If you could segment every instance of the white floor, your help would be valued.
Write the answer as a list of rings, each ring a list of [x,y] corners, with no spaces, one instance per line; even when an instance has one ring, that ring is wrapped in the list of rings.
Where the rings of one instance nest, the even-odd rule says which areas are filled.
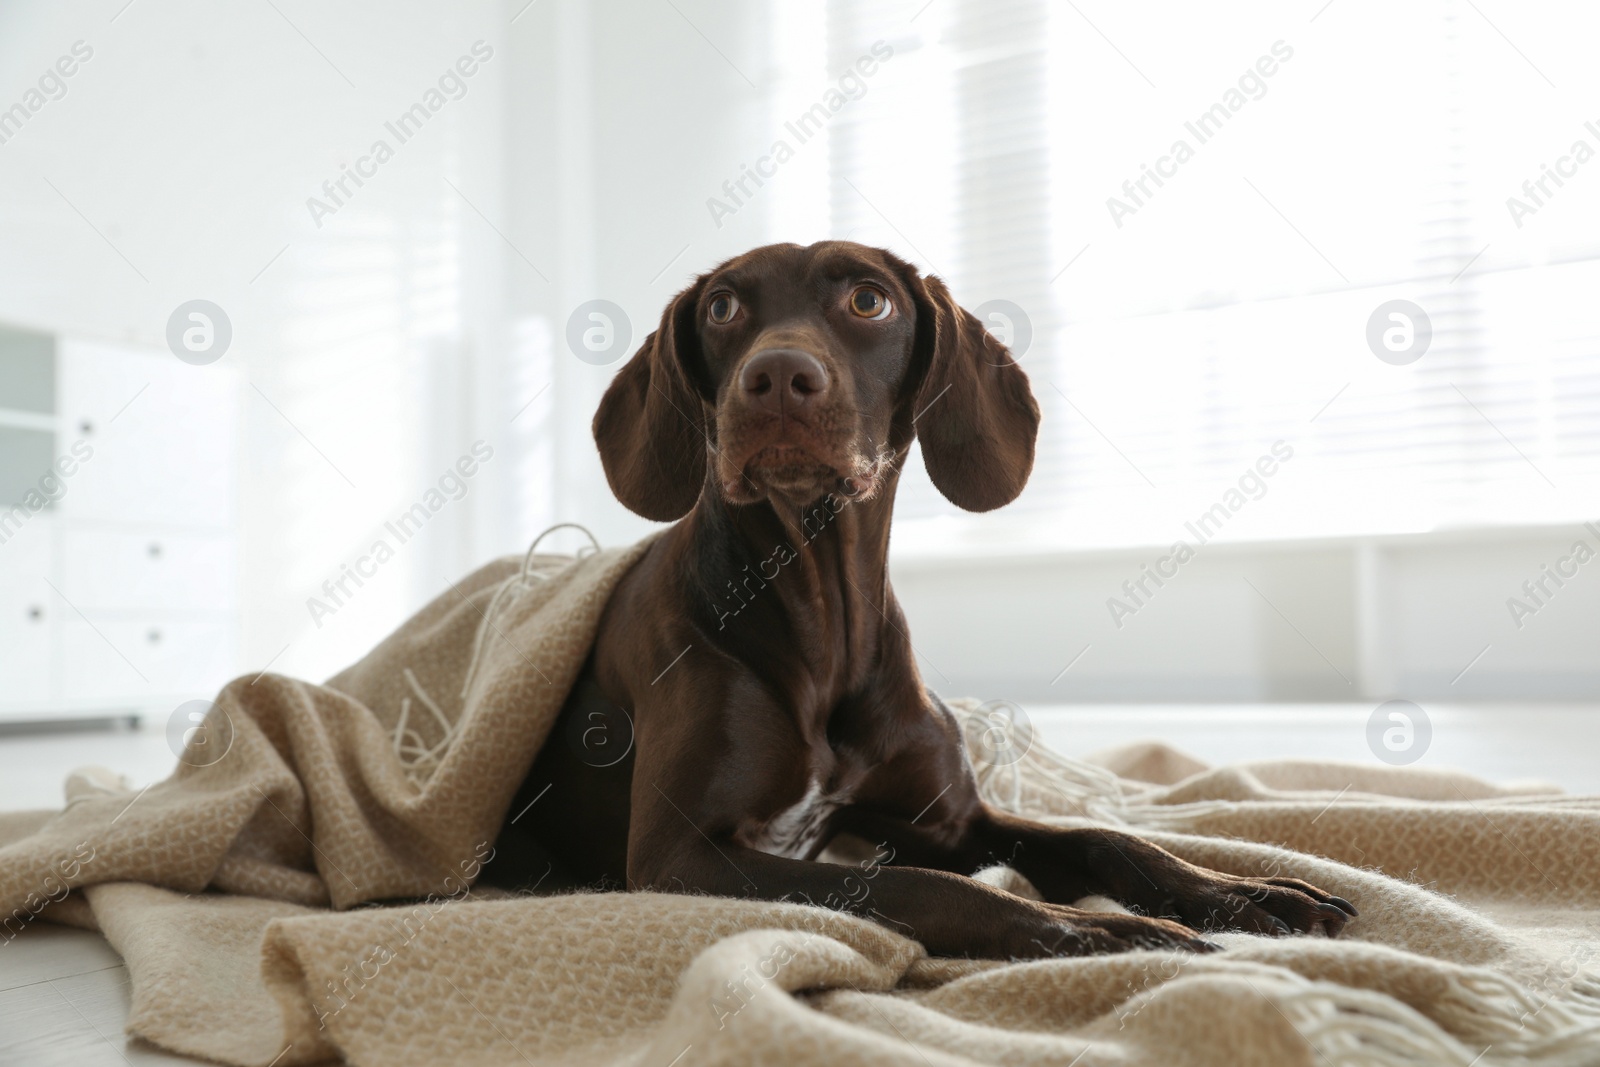
[[[129,978],[118,957],[98,935],[38,923],[0,950],[0,1067],[188,1064],[198,1062],[168,1055],[124,1037]],[[1159,739],[1212,764],[1290,757],[1375,762],[1366,742],[1371,705],[1105,706],[1026,708],[1045,743],[1068,755],[1079,756],[1132,741]],[[1416,765],[1461,768],[1493,780],[1541,780],[1578,792],[1600,792],[1600,705],[1427,707],[1433,740]],[[166,776],[176,762],[158,722],[143,729],[27,736],[0,736],[0,810],[60,806],[62,779],[75,766],[99,763],[127,776],[135,789]]]
[[[1230,706],[1164,705],[1095,705],[1026,709],[1046,742],[1065,755],[1080,756],[1135,740],[1160,740],[1212,765],[1287,758],[1376,763],[1366,737],[1374,705],[1284,705]],[[1422,709],[1431,724],[1431,741],[1414,766],[1461,769],[1492,781],[1536,781],[1552,783],[1572,793],[1600,793],[1600,704],[1508,704],[1504,705],[1429,705]]]

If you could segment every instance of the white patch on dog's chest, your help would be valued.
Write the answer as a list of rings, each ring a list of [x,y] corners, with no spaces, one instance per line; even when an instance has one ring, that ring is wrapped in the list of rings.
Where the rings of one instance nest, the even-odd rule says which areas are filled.
[[[769,854],[790,858],[805,858],[817,843],[829,819],[836,810],[849,801],[845,794],[824,794],[821,783],[813,780],[800,800],[792,806],[777,813],[749,840],[750,847]]]

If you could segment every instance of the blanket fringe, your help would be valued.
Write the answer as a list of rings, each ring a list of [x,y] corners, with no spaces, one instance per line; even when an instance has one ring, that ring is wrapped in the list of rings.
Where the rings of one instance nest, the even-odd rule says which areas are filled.
[[[582,558],[600,550],[601,546],[594,534],[586,527],[577,523],[565,522],[549,526],[535,538],[527,550],[518,573],[501,582],[485,611],[475,634],[470,657],[460,694],[465,700],[477,678],[487,649],[486,634],[501,613],[536,581],[546,580],[544,576],[537,573],[533,567],[536,551],[542,540],[556,531],[569,528],[581,531],[589,540],[592,547],[587,549],[580,548],[574,558]]]
[[[1004,727],[1009,733],[1007,750],[1021,750],[1020,758],[997,762],[983,744],[983,736],[993,728],[988,707],[970,699],[957,699],[944,702],[958,722],[976,776],[980,795],[988,802],[1013,813],[1044,809],[1053,815],[1070,815],[1119,824],[1127,824],[1127,803],[1116,775],[1107,769],[1065,757],[1039,742],[1034,727],[1024,719],[1012,719]]]
[[[1317,982],[1306,989],[1280,997],[1275,1004],[1325,1063],[1371,1067],[1416,1067],[1420,1065],[1448,1065],[1452,1067],[1486,1067],[1502,1060],[1488,1060],[1485,1049],[1472,1049],[1443,1030],[1431,1020],[1392,997],[1380,993]]]
[[[1543,1003],[1509,979],[1482,972],[1466,978],[1424,1014],[1385,993],[1326,982],[1291,979],[1300,988],[1267,993],[1250,981],[1251,989],[1270,1000],[1317,1054],[1317,1064],[1369,1067],[1488,1067],[1534,1065],[1541,1067],[1594,1067],[1600,1024],[1590,1010],[1552,999]]]
[[[1482,973],[1464,979],[1426,1015],[1385,993],[1314,981],[1303,989],[1274,997],[1274,1003],[1317,1053],[1321,1063],[1370,1067],[1415,1067],[1441,1065],[1452,1067],[1494,1067],[1516,1065],[1547,1067],[1593,1067],[1600,1020],[1593,1017],[1593,1008],[1553,999],[1541,1003],[1525,989],[1500,976]]]
[[[438,741],[429,747],[418,731],[410,727],[411,697],[402,698],[399,715],[392,738],[395,755],[408,777],[418,784],[431,775],[451,744],[455,741],[459,724],[459,716],[455,719],[449,718],[422,686],[411,669],[407,667],[401,672],[417,699],[433,716],[442,732]]]
[[[403,676],[413,695],[402,698],[398,717],[391,736],[393,751],[408,778],[419,787],[433,774],[459,734],[460,716],[451,717],[422,685],[412,670],[408,667],[403,669]],[[497,621],[512,604],[536,582],[547,580],[533,565],[539,544],[554,531],[566,528],[576,529],[587,535],[592,547],[579,549],[578,559],[600,550],[600,544],[591,531],[578,523],[560,523],[548,527],[535,538],[525,553],[519,570],[498,584],[476,629],[460,695],[464,703],[478,677],[488,650],[488,634],[491,629],[498,631]],[[439,737],[430,745],[411,721],[413,697],[430,714],[438,727]]]
[[[1562,1066],[1595,1063],[1596,1038],[1600,1038],[1600,998],[1596,998],[1593,978],[1582,976],[1562,989],[1544,994],[1501,974],[1476,969],[1453,979],[1447,992],[1437,1002],[1432,1011],[1455,1033],[1466,1035],[1499,1053],[1485,1058],[1485,1063],[1509,1061]]]

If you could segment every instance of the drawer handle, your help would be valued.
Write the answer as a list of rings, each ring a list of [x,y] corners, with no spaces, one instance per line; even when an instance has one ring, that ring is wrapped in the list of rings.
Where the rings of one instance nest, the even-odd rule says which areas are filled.
[[[147,632],[147,641],[152,644],[159,644],[162,639],[162,634],[159,629],[153,628]]]
[[[44,611],[41,605],[29,605],[28,614],[29,619],[35,622],[43,621],[44,615]]]
[[[94,431],[94,425],[92,421],[85,419],[80,422],[79,430],[84,435],[92,435]]]
[[[148,555],[153,559],[162,557],[162,546],[157,542],[151,542],[148,546],[147,551]]]

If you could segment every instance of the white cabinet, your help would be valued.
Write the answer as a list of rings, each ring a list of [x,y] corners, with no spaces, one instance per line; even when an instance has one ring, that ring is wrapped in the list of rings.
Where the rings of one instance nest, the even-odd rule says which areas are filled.
[[[238,565],[235,532],[239,376],[230,367],[185,365],[164,351],[0,330],[0,430],[0,501],[0,722],[165,713],[187,699],[208,698],[239,670]],[[50,493],[45,507],[11,506],[41,479]]]

